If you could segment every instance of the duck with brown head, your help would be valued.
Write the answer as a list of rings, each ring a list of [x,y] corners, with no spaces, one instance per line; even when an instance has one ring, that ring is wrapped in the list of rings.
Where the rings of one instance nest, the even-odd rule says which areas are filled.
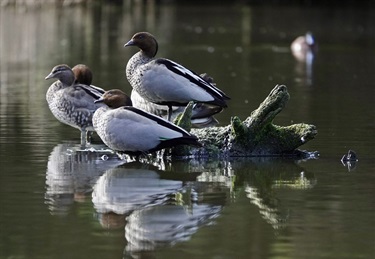
[[[164,119],[131,106],[131,101],[129,97],[120,90],[115,89],[106,92],[96,103],[102,102],[106,105],[98,109],[93,116],[93,125],[97,133],[105,144],[110,148],[118,152],[134,155],[149,153],[163,149],[173,147],[177,145],[193,145],[200,146],[197,138],[183,129]]]
[[[158,50],[158,44],[154,36],[147,32],[139,32],[134,35],[130,41],[125,44],[125,47],[130,46],[136,46],[141,50],[128,61],[126,68],[126,75],[130,84],[142,97],[148,101],[156,104],[168,106],[169,112],[169,120],[172,110],[172,106],[185,106],[191,101],[209,104],[225,108],[227,105],[226,101],[230,99],[224,92],[200,76],[188,69],[168,59],[162,58],[154,58]]]
[[[84,148],[88,142],[88,131],[94,131],[92,124],[92,117],[96,109],[103,105],[94,103],[94,101],[100,98],[104,90],[100,88],[76,82],[75,75],[72,69],[68,65],[62,64],[54,67],[50,73],[46,76],[45,80],[53,78],[58,79],[58,81],[54,82],[49,88],[46,94],[46,99],[49,107],[53,115],[61,122],[78,129],[81,131],[81,144]],[[91,84],[91,79],[85,79],[90,81]]]
[[[73,72],[75,77],[75,83],[80,84],[87,85],[92,92],[93,90],[99,92],[101,95],[104,94],[105,90],[99,87],[92,85],[92,83],[93,75],[91,70],[87,65],[81,64],[76,64],[72,69]]]
[[[75,77],[75,82],[81,84],[87,85],[91,85],[93,77],[92,71],[91,70],[87,65],[81,64],[76,64],[72,69],[73,72]]]

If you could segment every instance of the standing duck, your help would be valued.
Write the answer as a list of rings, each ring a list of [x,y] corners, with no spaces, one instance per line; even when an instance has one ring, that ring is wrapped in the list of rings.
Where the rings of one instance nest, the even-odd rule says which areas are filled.
[[[163,58],[154,58],[158,50],[158,44],[154,36],[147,32],[138,32],[123,46],[136,46],[141,49],[128,62],[126,68],[126,75],[130,84],[142,97],[148,101],[156,104],[168,106],[168,121],[172,112],[172,106],[186,106],[189,101],[205,103],[225,108],[227,106],[226,101],[230,99],[225,93],[203,78],[190,70],[170,60]]]
[[[84,148],[88,142],[88,131],[94,131],[92,124],[92,117],[96,109],[103,105],[94,103],[94,101],[100,98],[104,90],[93,86],[77,83],[75,77],[73,70],[68,65],[62,64],[54,67],[51,72],[47,75],[45,79],[55,78],[59,81],[54,82],[49,88],[46,94],[46,99],[50,109],[54,116],[61,122],[78,129],[81,131],[81,144]]]
[[[97,133],[105,144],[110,148],[118,152],[134,155],[148,153],[178,145],[192,145],[201,146],[197,138],[183,129],[164,119],[131,106],[132,103],[129,97],[120,90],[116,89],[105,92],[100,99],[95,101],[97,104],[103,102],[107,106],[100,107],[95,113],[93,117],[93,125]]]

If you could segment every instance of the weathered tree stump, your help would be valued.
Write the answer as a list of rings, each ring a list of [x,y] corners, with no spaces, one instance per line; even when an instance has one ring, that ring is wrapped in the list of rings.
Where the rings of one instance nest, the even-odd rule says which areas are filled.
[[[286,85],[277,85],[256,110],[251,113],[243,122],[237,116],[232,117],[230,125],[222,127],[214,127],[199,129],[191,129],[191,132],[198,137],[203,146],[200,148],[188,147],[190,148],[183,147],[175,148],[172,155],[191,155],[196,158],[203,157],[236,157],[240,156],[244,157],[259,156],[304,156],[308,153],[296,149],[315,137],[317,133],[316,126],[302,123],[288,126],[278,126],[273,124],[273,120],[278,113],[284,108],[290,97]],[[176,124],[190,131],[190,119],[192,106],[191,104],[186,107],[185,112],[175,120]]]

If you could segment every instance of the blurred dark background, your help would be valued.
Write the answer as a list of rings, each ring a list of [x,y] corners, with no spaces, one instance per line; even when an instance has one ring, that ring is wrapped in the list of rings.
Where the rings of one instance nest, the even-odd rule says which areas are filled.
[[[371,0],[304,0],[231,0],[227,1],[221,1],[223,5],[237,3],[253,5],[275,5],[279,6],[292,5],[315,6],[342,6],[359,7],[366,8],[375,6],[375,1]],[[96,3],[94,4],[111,3],[120,5],[127,4],[133,2],[142,2],[146,3],[150,0],[82,0],[2,0],[0,5],[2,6],[18,4],[16,5],[34,5],[49,4],[72,5],[77,4]],[[217,0],[156,0],[155,3],[177,2],[182,4],[186,3],[193,4],[209,4],[216,3],[217,5]]]

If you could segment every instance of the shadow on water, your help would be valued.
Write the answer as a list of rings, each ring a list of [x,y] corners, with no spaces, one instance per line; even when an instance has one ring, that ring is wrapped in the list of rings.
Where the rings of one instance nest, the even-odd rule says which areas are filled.
[[[275,190],[286,188],[292,190],[307,190],[313,188],[317,181],[312,173],[306,172],[300,165],[301,161],[277,158],[238,158],[227,160],[166,160],[158,166],[137,162],[125,162],[119,159],[117,155],[96,144],[93,149],[82,151],[77,144],[62,143],[55,146],[49,157],[47,167],[45,200],[52,215],[67,215],[73,203],[82,201],[91,195],[93,209],[102,227],[106,229],[125,229],[124,235],[127,243],[124,252],[124,256],[135,256],[163,247],[169,247],[188,240],[201,228],[212,225],[225,209],[238,196],[245,195],[251,205],[257,209],[264,221],[275,229],[283,229],[288,223],[288,209],[282,206]]]

